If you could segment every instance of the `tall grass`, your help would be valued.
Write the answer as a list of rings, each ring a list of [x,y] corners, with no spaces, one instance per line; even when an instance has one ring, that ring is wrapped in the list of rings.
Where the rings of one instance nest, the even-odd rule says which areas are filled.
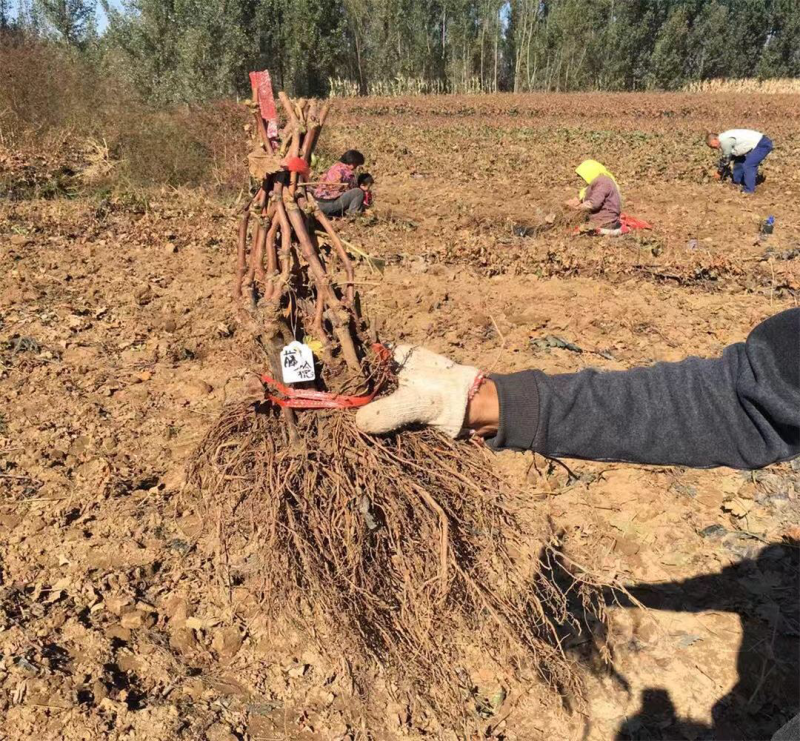
[[[483,89],[479,78],[473,77],[461,83],[452,84],[437,80],[397,76],[396,78],[369,82],[367,86],[367,92],[368,96],[391,97],[428,95],[449,94],[478,94],[491,91]],[[356,97],[360,95],[360,88],[357,82],[348,79],[336,77],[328,79],[331,97]]]
[[[745,79],[716,79],[694,82],[683,87],[683,92],[698,93],[760,93],[783,94],[795,94],[800,93],[800,78],[770,79],[762,80],[754,78]]]

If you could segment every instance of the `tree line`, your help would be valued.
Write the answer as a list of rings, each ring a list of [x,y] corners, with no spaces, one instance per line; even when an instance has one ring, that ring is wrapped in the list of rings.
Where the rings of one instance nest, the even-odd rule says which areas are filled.
[[[418,89],[457,92],[679,89],[688,83],[719,77],[800,77],[800,0],[399,0],[121,0],[121,5],[102,0],[0,0],[0,30],[5,43],[32,36],[68,46],[132,86],[153,103],[191,102],[248,93],[247,70],[269,68],[277,85],[295,95],[326,95],[335,80],[355,94],[366,94],[395,79],[418,81]],[[98,3],[108,21],[100,32],[96,22]]]

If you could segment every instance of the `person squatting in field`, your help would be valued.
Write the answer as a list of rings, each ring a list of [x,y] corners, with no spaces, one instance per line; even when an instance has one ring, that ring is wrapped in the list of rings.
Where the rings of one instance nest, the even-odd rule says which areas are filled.
[[[594,160],[586,160],[576,168],[576,172],[587,184],[580,192],[577,198],[569,200],[566,205],[577,210],[587,212],[589,224],[594,227],[602,234],[610,234],[615,235],[621,233],[621,221],[622,197],[614,175],[600,163]]]
[[[755,190],[759,165],[773,149],[773,143],[767,136],[758,131],[746,129],[731,129],[718,134],[709,132],[706,136],[706,142],[709,147],[721,150],[721,156],[715,176],[717,180],[722,179],[733,162],[732,177],[733,183],[742,186],[742,192],[752,194]]]
[[[314,193],[320,209],[327,216],[342,216],[346,214],[356,214],[363,211],[366,191],[359,186],[357,179],[358,170],[364,165],[365,159],[363,154],[356,150],[348,150],[324,175]]]
[[[372,175],[368,173],[362,173],[358,175],[357,184],[360,189],[364,191],[364,198],[363,205],[365,209],[371,207],[373,203],[373,198],[372,187],[374,183],[374,179]]]
[[[358,410],[356,425],[367,434],[385,434],[410,424],[430,425],[453,437],[466,433],[484,439],[493,449],[531,450],[547,456],[704,468],[721,466],[752,470],[800,455],[800,309],[794,308],[771,317],[754,328],[745,342],[728,346],[719,358],[707,359],[691,357],[681,361],[606,373],[588,369],[577,373],[549,375],[537,370],[485,376],[475,367],[461,365],[419,346],[398,345],[393,355],[400,366],[397,391]],[[799,715],[774,734],[773,741],[791,741],[798,738]]]

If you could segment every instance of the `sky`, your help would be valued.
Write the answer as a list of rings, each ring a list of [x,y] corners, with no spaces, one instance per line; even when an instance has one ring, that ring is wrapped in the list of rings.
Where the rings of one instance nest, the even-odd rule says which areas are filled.
[[[107,18],[99,2],[97,4],[97,12],[98,30],[101,34],[107,26]],[[21,0],[13,0],[10,4],[13,18],[18,12],[21,4]],[[121,0],[109,0],[110,6],[117,8],[121,8]]]
[[[98,2],[98,30],[101,34],[104,31],[107,25],[107,19],[105,14],[102,8]],[[115,8],[121,8],[121,0],[110,0],[109,4]]]

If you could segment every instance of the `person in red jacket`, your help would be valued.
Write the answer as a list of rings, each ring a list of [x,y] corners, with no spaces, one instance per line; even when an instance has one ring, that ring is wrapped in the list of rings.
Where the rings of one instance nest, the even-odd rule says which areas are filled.
[[[363,205],[365,209],[371,207],[373,203],[373,198],[372,187],[374,183],[374,179],[372,175],[368,173],[361,173],[358,177],[357,183],[359,188],[364,192],[364,196]]]
[[[365,191],[358,187],[357,178],[358,170],[364,165],[365,159],[363,154],[356,150],[348,150],[324,175],[314,194],[320,209],[326,216],[342,216],[346,214],[355,214],[363,211]]]

